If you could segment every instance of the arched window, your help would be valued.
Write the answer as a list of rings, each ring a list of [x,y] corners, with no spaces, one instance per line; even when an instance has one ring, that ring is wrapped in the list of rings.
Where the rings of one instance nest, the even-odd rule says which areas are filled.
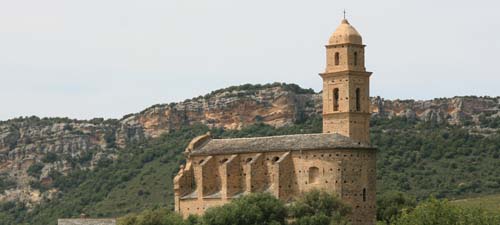
[[[337,53],[336,51],[335,56],[335,65],[339,65],[340,56],[338,51]]]
[[[367,201],[366,200],[366,188],[364,188],[363,191],[363,202]]]
[[[356,66],[358,63],[358,56],[357,52],[354,52],[354,65]]]
[[[310,167],[309,170],[309,184],[313,184],[319,182],[319,169],[316,167]]]
[[[356,94],[355,92],[356,96],[355,96],[356,98],[356,111],[360,111],[360,90],[358,87],[356,90]]]
[[[336,87],[333,91],[333,109],[334,111],[338,111],[339,105],[339,89],[337,88]]]

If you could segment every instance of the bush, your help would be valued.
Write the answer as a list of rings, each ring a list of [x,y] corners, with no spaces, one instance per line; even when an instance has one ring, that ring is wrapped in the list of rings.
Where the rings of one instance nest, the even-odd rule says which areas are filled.
[[[27,172],[30,176],[38,178],[41,174],[42,169],[44,168],[44,164],[40,163],[35,163],[28,168]]]
[[[378,196],[377,201],[377,220],[382,221],[388,223],[394,218],[398,217],[403,211],[410,212],[416,205],[416,198],[406,195],[402,192],[392,191],[393,192],[388,192]]]
[[[429,225],[433,224],[446,225],[491,225],[500,224],[500,216],[491,214],[483,210],[476,208],[464,208],[450,205],[447,200],[437,200],[432,198],[420,204],[411,212],[405,212],[391,224],[396,225]]]
[[[253,225],[257,224],[262,225],[271,225],[286,224],[285,220],[287,216],[286,209],[283,202],[277,199],[269,193],[256,193],[254,194],[246,195],[225,205],[208,209],[203,217],[203,225]]]
[[[125,217],[118,220],[118,225],[182,225],[186,224],[180,215],[176,214],[165,208],[154,210],[148,210],[141,213],[137,215],[130,215]]]
[[[304,194],[289,206],[290,217],[295,221],[291,224],[298,225],[318,225],[341,224],[347,224],[346,217],[351,211],[351,208],[345,204],[331,193],[317,190],[313,190]]]
[[[42,159],[41,161],[45,163],[51,163],[55,162],[59,160],[59,158],[57,154],[53,152],[48,152]]]
[[[4,191],[8,189],[13,188],[16,186],[16,182],[10,178],[7,174],[0,174],[0,194],[3,194]]]

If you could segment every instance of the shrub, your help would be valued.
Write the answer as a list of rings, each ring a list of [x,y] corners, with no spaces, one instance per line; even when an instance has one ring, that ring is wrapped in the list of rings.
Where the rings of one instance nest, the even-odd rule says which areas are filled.
[[[31,177],[36,177],[38,178],[41,174],[42,169],[44,168],[44,164],[40,163],[35,163],[29,167],[27,171],[28,175],[33,176]]]
[[[286,224],[285,220],[287,216],[286,209],[283,202],[280,201],[270,194],[266,193],[256,193],[254,194],[246,195],[225,205],[208,209],[203,217],[203,225],[210,225],[271,225]]]
[[[437,200],[432,198],[420,204],[411,212],[403,212],[401,216],[393,221],[392,225],[426,225],[430,224],[451,225],[468,225],[472,224],[477,225],[487,225],[500,224],[500,216],[491,214],[481,209],[475,208],[464,208],[450,205],[447,200]]]
[[[392,191],[393,192],[388,192],[378,196],[377,201],[377,220],[383,221],[388,223],[394,218],[398,217],[403,211],[410,212],[416,205],[416,198],[406,195],[402,192]]]
[[[153,210],[147,210],[139,214],[135,215],[130,215],[122,218],[118,220],[118,225],[183,225],[185,224],[181,216],[165,208]]]
[[[290,216],[294,219],[293,225],[318,225],[341,224],[347,224],[346,217],[351,211],[350,207],[346,205],[332,193],[316,190],[311,190],[313,191],[307,192],[300,197],[293,203],[289,207]]]
[[[59,160],[59,158],[57,154],[53,152],[48,152],[41,160],[42,162],[47,163],[51,163],[55,162]]]

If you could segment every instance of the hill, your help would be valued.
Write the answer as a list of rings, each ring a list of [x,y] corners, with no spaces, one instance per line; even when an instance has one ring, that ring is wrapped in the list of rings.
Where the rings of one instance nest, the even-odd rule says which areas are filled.
[[[497,213],[500,213],[500,194],[496,194],[494,195],[489,195],[477,197],[462,199],[451,201],[452,204],[460,206],[469,207],[476,207],[480,208]]]
[[[0,220],[10,224],[53,224],[58,217],[72,217],[84,213],[99,217],[117,216],[159,206],[172,206],[172,179],[183,159],[182,152],[190,139],[209,130],[217,137],[223,138],[321,132],[321,106],[320,95],[295,85],[273,84],[232,87],[179,103],[153,106],[139,113],[129,115],[119,120],[106,120],[98,119],[87,121],[72,120],[63,118],[20,118],[0,123],[0,194]],[[499,98],[457,97],[449,99],[436,99],[428,101],[372,99],[372,142],[379,147],[378,174],[378,191],[399,190],[413,194],[420,198],[432,195],[439,197],[456,197],[480,194],[497,193],[500,186],[500,135]]]

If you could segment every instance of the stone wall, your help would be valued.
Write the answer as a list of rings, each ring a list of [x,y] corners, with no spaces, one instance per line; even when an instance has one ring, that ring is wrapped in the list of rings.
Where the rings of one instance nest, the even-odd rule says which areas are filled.
[[[301,193],[314,189],[320,189],[332,192],[352,207],[353,211],[350,221],[356,225],[371,225],[375,223],[376,211],[375,202],[376,186],[376,149],[339,149],[296,151],[264,152],[203,156],[193,156],[189,158],[187,163],[196,171],[193,178],[185,170],[180,172],[175,180],[189,183],[188,178],[196,181],[196,190],[187,186],[175,190],[176,206],[176,211],[180,213],[185,217],[190,214],[201,214],[208,208],[224,204],[247,193],[267,191],[286,202],[290,202]]]

